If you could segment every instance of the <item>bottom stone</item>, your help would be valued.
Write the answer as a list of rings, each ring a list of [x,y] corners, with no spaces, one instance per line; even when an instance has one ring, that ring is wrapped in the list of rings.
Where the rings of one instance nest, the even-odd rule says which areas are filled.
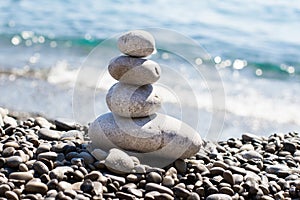
[[[193,128],[181,121],[169,116],[160,113],[154,114],[148,117],[138,118],[127,118],[121,117],[112,113],[107,113],[100,116],[90,125],[89,134],[93,147],[107,151],[113,148],[119,148],[123,150],[130,151],[129,154],[138,157],[142,163],[147,164],[156,165],[156,164],[161,165],[162,160],[168,162],[166,159],[188,158],[198,152],[202,144],[202,141],[200,136]]]

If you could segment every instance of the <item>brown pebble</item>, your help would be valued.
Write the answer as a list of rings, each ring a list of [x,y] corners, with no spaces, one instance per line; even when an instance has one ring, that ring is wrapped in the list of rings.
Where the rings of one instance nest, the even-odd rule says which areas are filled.
[[[187,199],[188,200],[200,200],[200,198],[198,194],[194,192],[191,192]]]
[[[228,194],[229,196],[233,196],[234,195],[234,191],[229,187],[224,187],[220,188],[219,192],[224,194]]]
[[[176,197],[179,197],[184,198],[186,199],[189,195],[190,197],[190,192],[187,190],[181,187],[179,187],[175,186],[173,189],[173,191]]]
[[[9,177],[11,179],[21,180],[28,181],[32,179],[33,179],[33,175],[29,172],[14,172],[10,174]]]
[[[148,191],[158,191],[163,193],[167,193],[171,195],[173,195],[173,191],[166,187],[155,183],[147,183],[145,186],[145,190]]]
[[[128,200],[135,200],[136,199],[134,195],[122,192],[116,192],[116,196],[121,199]]]
[[[19,200],[19,199],[18,195],[14,192],[12,191],[7,191],[6,193],[5,191],[5,196],[6,196],[8,200]]]
[[[146,178],[147,182],[160,183],[162,180],[162,178],[159,173],[155,172],[151,172],[147,174]]]
[[[25,185],[25,191],[31,193],[37,193],[44,194],[46,193],[48,189],[47,185],[39,181],[41,180],[38,179],[34,179],[30,181]]]

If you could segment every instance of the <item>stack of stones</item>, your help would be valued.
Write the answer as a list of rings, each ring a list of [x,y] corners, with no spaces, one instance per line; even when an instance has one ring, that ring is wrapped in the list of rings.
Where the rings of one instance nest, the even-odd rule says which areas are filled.
[[[91,140],[90,149],[92,153],[104,151],[106,152],[113,148],[125,150],[129,154],[138,157],[142,163],[148,164],[152,166],[163,163],[161,161],[169,162],[178,158],[187,158],[197,153],[202,145],[202,141],[200,135],[192,128],[183,122],[167,115],[156,112],[161,107],[162,97],[156,92],[156,88],[152,84],[156,82],[160,77],[161,73],[161,68],[157,63],[144,57],[150,56],[155,50],[155,41],[153,36],[149,32],[138,30],[125,33],[118,40],[118,47],[121,52],[125,54],[112,59],[109,64],[108,69],[111,76],[119,82],[114,85],[110,88],[106,97],[107,104],[111,112],[101,115],[90,125],[89,132],[89,136]]]

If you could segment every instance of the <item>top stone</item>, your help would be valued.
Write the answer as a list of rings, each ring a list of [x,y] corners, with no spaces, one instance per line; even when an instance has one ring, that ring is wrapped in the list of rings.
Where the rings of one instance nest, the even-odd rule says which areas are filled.
[[[148,32],[141,30],[134,30],[126,33],[121,36],[118,40],[118,47],[121,52],[127,55],[135,57],[145,57],[151,55],[155,49],[155,40],[153,36]]]

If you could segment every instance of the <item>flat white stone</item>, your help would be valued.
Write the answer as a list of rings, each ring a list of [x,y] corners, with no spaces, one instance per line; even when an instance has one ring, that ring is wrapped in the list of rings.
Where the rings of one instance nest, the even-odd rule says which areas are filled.
[[[133,86],[135,85],[124,84],[119,82],[114,85],[110,88],[106,97],[106,101],[109,108],[112,112],[120,116],[127,117],[145,117],[155,113],[161,106],[161,99],[155,91],[153,85]]]
[[[118,40],[118,47],[121,52],[127,55],[133,56],[136,57],[144,57],[148,56],[152,54],[155,48],[155,40],[153,36],[148,32],[141,30],[134,30],[126,33],[121,36]]]
[[[108,67],[109,72],[112,77],[117,80],[124,83],[138,85],[143,85],[155,83],[160,77],[161,73],[161,69],[159,65],[155,62],[154,61],[145,59],[132,57],[128,56],[120,56],[111,60]]]
[[[112,148],[118,148],[136,153],[130,154],[135,156],[144,164],[145,159],[151,157],[156,156],[163,159],[167,158],[172,159],[183,158],[187,158],[197,153],[202,145],[202,141],[200,135],[192,128],[183,122],[172,117],[159,113],[149,116],[151,117],[135,118],[134,119],[117,116],[112,113],[106,113],[106,114],[99,116],[90,126],[88,133],[94,148],[98,148],[107,151]],[[143,155],[139,154],[141,153],[146,153]]]

